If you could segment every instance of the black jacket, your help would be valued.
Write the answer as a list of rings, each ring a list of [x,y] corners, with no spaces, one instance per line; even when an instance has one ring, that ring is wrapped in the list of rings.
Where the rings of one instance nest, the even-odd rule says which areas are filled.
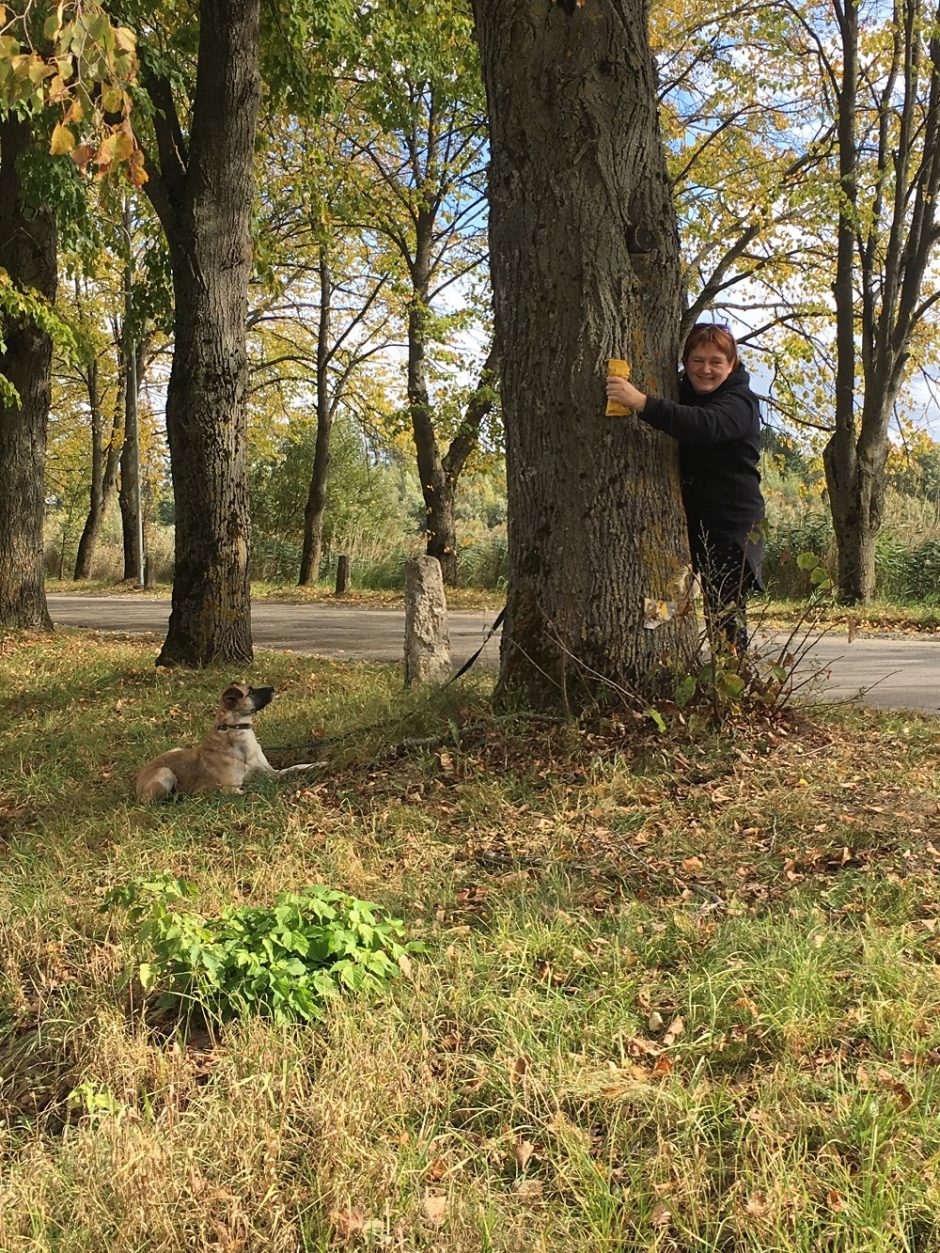
[[[710,395],[698,396],[685,376],[680,377],[679,402],[649,397],[640,418],[657,429],[678,439],[683,500],[693,543],[701,533],[714,542],[729,543],[747,552],[749,564],[760,586],[760,560],[762,543],[753,536],[764,516],[764,500],[759,486],[760,420],[758,401],[750,389],[748,372],[741,367]]]

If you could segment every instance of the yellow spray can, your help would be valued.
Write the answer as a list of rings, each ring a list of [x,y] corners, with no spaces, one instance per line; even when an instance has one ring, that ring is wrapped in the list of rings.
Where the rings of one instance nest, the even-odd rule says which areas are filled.
[[[626,360],[613,358],[608,360],[608,375],[630,379],[630,366]],[[605,412],[605,416],[625,416],[630,414],[632,410],[612,400],[608,400]]]

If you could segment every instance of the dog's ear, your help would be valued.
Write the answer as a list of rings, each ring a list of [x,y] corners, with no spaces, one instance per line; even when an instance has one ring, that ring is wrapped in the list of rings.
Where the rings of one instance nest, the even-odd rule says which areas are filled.
[[[224,692],[221,699],[221,703],[228,708],[233,708],[239,704],[244,700],[246,694],[242,686],[232,683]]]

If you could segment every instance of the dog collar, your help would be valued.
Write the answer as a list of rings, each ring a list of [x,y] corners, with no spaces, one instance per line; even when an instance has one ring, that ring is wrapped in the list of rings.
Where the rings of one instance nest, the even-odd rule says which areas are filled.
[[[234,731],[247,729],[251,729],[252,724],[248,723],[239,724],[217,725],[215,730],[222,732]]]

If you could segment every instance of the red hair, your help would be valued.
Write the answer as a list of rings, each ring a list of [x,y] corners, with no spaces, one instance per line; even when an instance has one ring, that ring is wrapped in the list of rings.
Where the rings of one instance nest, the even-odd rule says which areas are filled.
[[[735,339],[725,327],[714,323],[697,323],[691,329],[686,339],[682,354],[682,361],[684,366],[693,351],[701,345],[712,345],[728,359],[732,367],[732,372],[737,371],[741,366]]]

